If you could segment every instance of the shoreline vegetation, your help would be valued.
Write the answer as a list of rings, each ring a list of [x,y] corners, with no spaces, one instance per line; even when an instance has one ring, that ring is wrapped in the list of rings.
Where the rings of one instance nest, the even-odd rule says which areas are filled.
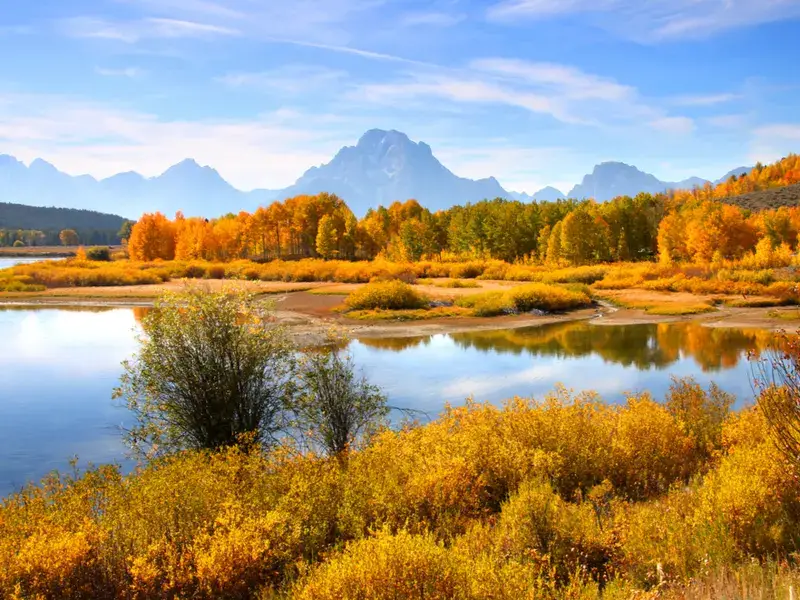
[[[554,268],[537,264],[513,264],[487,258],[446,262],[397,263],[385,260],[353,261],[310,259],[261,263],[242,260],[228,262],[188,261],[135,261],[117,256],[116,260],[100,261],[80,257],[19,265],[0,272],[0,306],[150,307],[159,295],[197,281],[212,290],[231,284],[277,302],[277,317],[287,323],[300,338],[319,340],[333,323],[360,337],[398,337],[475,330],[515,328],[588,318],[595,325],[650,323],[692,320],[711,326],[785,328],[800,315],[797,273],[794,256],[772,268],[753,268],[745,261],[729,261],[716,265],[631,262]],[[370,305],[347,306],[351,298],[370,297],[369,290],[389,288],[401,298],[398,305],[390,295],[382,301],[375,296]]]
[[[758,405],[731,413],[734,399],[714,386],[704,389],[691,379],[677,379],[661,402],[645,392],[630,396],[623,405],[609,405],[593,392],[574,394],[562,388],[539,400],[513,398],[500,407],[474,402],[445,410],[435,421],[375,430],[357,447],[332,455],[296,448],[290,439],[269,449],[236,445],[218,450],[183,450],[149,461],[124,477],[115,466],[96,466],[82,473],[52,475],[6,498],[0,506],[0,596],[11,598],[233,598],[318,600],[434,598],[460,600],[684,598],[707,600],[714,598],[788,597],[788,587],[800,583],[793,552],[800,537],[800,489],[793,464],[774,442],[772,424]]]

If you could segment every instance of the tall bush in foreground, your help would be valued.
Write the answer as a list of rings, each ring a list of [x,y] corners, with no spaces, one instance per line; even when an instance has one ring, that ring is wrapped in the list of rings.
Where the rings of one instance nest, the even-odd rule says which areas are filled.
[[[136,454],[147,456],[183,449],[213,449],[233,445],[245,434],[259,443],[268,443],[279,426],[278,420],[290,395],[290,376],[294,367],[294,355],[283,328],[268,325],[269,309],[251,294],[231,288],[216,292],[199,288],[187,288],[184,292],[164,294],[143,321],[144,334],[138,355],[124,364],[125,370],[115,396],[124,400],[136,419],[136,425],[126,433],[127,441]]]
[[[377,426],[388,414],[386,398],[378,387],[370,384],[366,378],[357,374],[350,354],[334,346],[322,351],[308,353],[303,360],[300,371],[300,389],[293,406],[299,425],[314,445],[319,446],[330,456],[340,455],[362,436],[372,426]]]
[[[759,393],[758,404],[766,419],[776,443],[786,458],[795,468],[800,467],[800,335],[780,334],[777,338],[774,346],[760,358],[753,358],[754,382]]]

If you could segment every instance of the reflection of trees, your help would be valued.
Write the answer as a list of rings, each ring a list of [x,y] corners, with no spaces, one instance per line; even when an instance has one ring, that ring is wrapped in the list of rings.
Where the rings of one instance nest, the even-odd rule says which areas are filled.
[[[749,350],[760,351],[767,347],[773,337],[769,331],[705,327],[697,323],[649,324],[618,326],[595,326],[583,321],[523,329],[453,334],[452,338],[461,348],[471,348],[483,351],[520,354],[524,353],[534,356],[578,357],[595,354],[610,362],[645,369],[652,366],[663,368],[675,362],[682,356],[692,356],[705,372],[735,366]]]
[[[399,351],[423,345],[428,345],[430,342],[430,336],[422,337],[381,338],[358,338],[359,343],[367,347],[384,350],[390,350]]]
[[[12,312],[16,311],[23,312],[36,311],[34,312],[47,311],[72,312],[105,312],[114,310],[114,307],[94,306],[83,306],[61,305],[55,303],[51,304],[29,305],[24,304],[16,305],[6,305],[0,306],[0,312]]]
[[[144,318],[148,313],[152,309],[148,307],[132,307],[134,318],[137,323],[141,324]]]

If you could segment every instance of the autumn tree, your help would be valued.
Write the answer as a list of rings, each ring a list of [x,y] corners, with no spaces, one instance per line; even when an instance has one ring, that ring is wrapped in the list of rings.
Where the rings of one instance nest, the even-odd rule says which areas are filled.
[[[585,210],[576,210],[568,215],[561,224],[561,256],[572,264],[583,264],[592,260],[594,254],[597,234],[594,225],[594,219]]]
[[[326,259],[333,257],[336,252],[336,231],[334,221],[331,215],[324,215],[319,222],[318,230],[316,238],[316,253]]]
[[[78,235],[76,231],[71,229],[63,229],[59,234],[59,240],[63,246],[75,246],[79,244],[79,239]]]
[[[158,259],[171,260],[175,258],[175,225],[162,214],[158,212],[151,214],[144,214],[137,223],[133,226],[128,244],[128,250],[132,260],[147,261]]]
[[[561,259],[562,246],[561,242],[562,232],[562,225],[559,221],[552,229],[548,241],[546,257],[546,262],[553,264],[558,264]]]

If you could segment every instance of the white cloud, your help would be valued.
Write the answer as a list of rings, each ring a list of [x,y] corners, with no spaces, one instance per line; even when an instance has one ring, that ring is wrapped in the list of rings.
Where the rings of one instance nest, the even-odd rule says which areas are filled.
[[[721,129],[742,129],[747,123],[747,116],[742,114],[732,114],[728,115],[718,115],[705,119],[705,122],[714,127]]]
[[[273,0],[227,0],[223,1],[197,0],[119,0],[139,9],[142,17],[158,16],[176,20],[211,24],[216,27],[235,30],[248,37],[262,39],[279,37],[288,40],[300,40],[313,43],[347,46],[362,33],[362,20],[384,4],[384,0],[295,0],[288,2]]]
[[[142,77],[146,74],[146,71],[137,67],[128,67],[119,69],[98,67],[95,70],[97,74],[107,77],[124,77],[134,79]]]
[[[435,75],[418,75],[408,80],[388,83],[366,84],[359,87],[351,94],[351,99],[395,105],[416,97],[439,98],[456,102],[482,104],[502,104],[522,108],[531,112],[551,115],[564,122],[578,122],[575,118],[571,117],[547,96],[529,92],[513,90],[476,77],[456,77],[443,74]]]
[[[309,166],[325,162],[353,136],[351,128],[333,116],[304,114],[291,111],[277,111],[247,120],[208,119],[195,121],[163,119],[151,114],[56,96],[30,95],[7,95],[0,98],[0,152],[9,153],[26,162],[40,156],[71,175],[88,174],[101,178],[133,169],[147,176],[158,175],[171,165],[189,157],[214,167],[235,186],[245,190],[260,187],[284,187],[294,182]]]
[[[673,99],[672,103],[679,106],[711,106],[731,102],[740,98],[740,96],[732,93],[721,93],[719,94],[697,95],[680,96]]]
[[[246,14],[242,10],[238,10],[222,4],[205,0],[116,0],[120,2],[131,5],[138,5],[157,12],[165,14],[203,15],[209,17],[232,19],[241,19],[246,18]],[[228,2],[228,4],[236,5],[236,2]],[[243,8],[247,5],[242,5]]]
[[[756,137],[769,138],[793,141],[800,141],[800,125],[792,123],[792,124],[785,123],[783,124],[774,124],[760,127],[755,131]]]
[[[401,20],[402,25],[407,26],[420,26],[443,27],[448,27],[453,26],[465,20],[466,15],[462,14],[456,14],[440,12],[423,12],[421,13],[411,13],[404,16]]]
[[[255,89],[265,91],[278,91],[291,94],[326,88],[335,85],[346,76],[346,72],[313,65],[294,64],[296,65],[287,65],[271,70],[253,73],[231,73],[219,79],[219,81],[233,88],[240,88]]]
[[[640,0],[503,0],[489,8],[487,15],[492,20],[500,22],[517,23],[521,21],[546,19],[568,15],[578,15],[598,25],[628,37],[644,42],[650,42],[691,37],[706,37],[723,31],[777,21],[797,18],[800,14],[800,2],[796,0],[648,0],[644,3]]]
[[[62,21],[61,26],[64,32],[71,37],[113,40],[131,44],[147,39],[202,38],[224,36],[235,36],[241,34],[238,30],[220,26],[190,21],[161,18],[149,18],[133,21],[110,21],[101,19],[82,17],[78,17]]]
[[[399,78],[385,82],[357,85],[347,98],[352,102],[367,102],[402,108],[424,108],[433,98],[456,104],[475,105],[504,105],[551,117],[565,124],[610,128],[646,123],[656,130],[674,133],[691,131],[695,125],[688,117],[668,114],[655,104],[641,97],[636,89],[609,78],[585,72],[573,66],[508,59],[486,58],[473,60],[465,69],[449,69],[427,65],[423,68],[409,70]],[[445,104],[439,102],[434,106],[440,111]]]
[[[751,164],[760,161],[764,163],[774,162],[793,152],[797,152],[798,144],[800,144],[800,123],[775,123],[756,128],[753,132],[748,158]]]
[[[451,170],[458,175],[474,178],[496,177],[505,190],[533,193],[549,185],[567,192],[583,174],[577,172],[572,175],[574,180],[553,181],[552,176],[555,171],[562,171],[565,164],[578,162],[568,148],[556,146],[532,148],[514,144],[502,140],[494,145],[483,139],[480,143],[451,146],[432,142],[436,156]]]
[[[318,43],[301,40],[278,37],[267,37],[265,40],[273,43],[291,45],[325,50],[333,52],[354,55],[369,59],[382,61],[395,62],[421,66],[433,66],[429,63],[413,60],[394,55],[370,51],[347,46]]]
[[[548,86],[558,90],[566,97],[580,99],[595,99],[615,101],[631,98],[635,93],[634,89],[628,86],[622,85],[610,79],[586,73],[574,67],[550,63],[538,63],[512,59],[498,59],[482,59],[471,62],[471,67],[477,70],[510,77],[514,80],[539,85]]]
[[[695,130],[695,124],[692,118],[680,116],[672,117],[661,117],[648,122],[651,127],[659,131],[670,134],[676,134],[683,135],[691,133]]]

